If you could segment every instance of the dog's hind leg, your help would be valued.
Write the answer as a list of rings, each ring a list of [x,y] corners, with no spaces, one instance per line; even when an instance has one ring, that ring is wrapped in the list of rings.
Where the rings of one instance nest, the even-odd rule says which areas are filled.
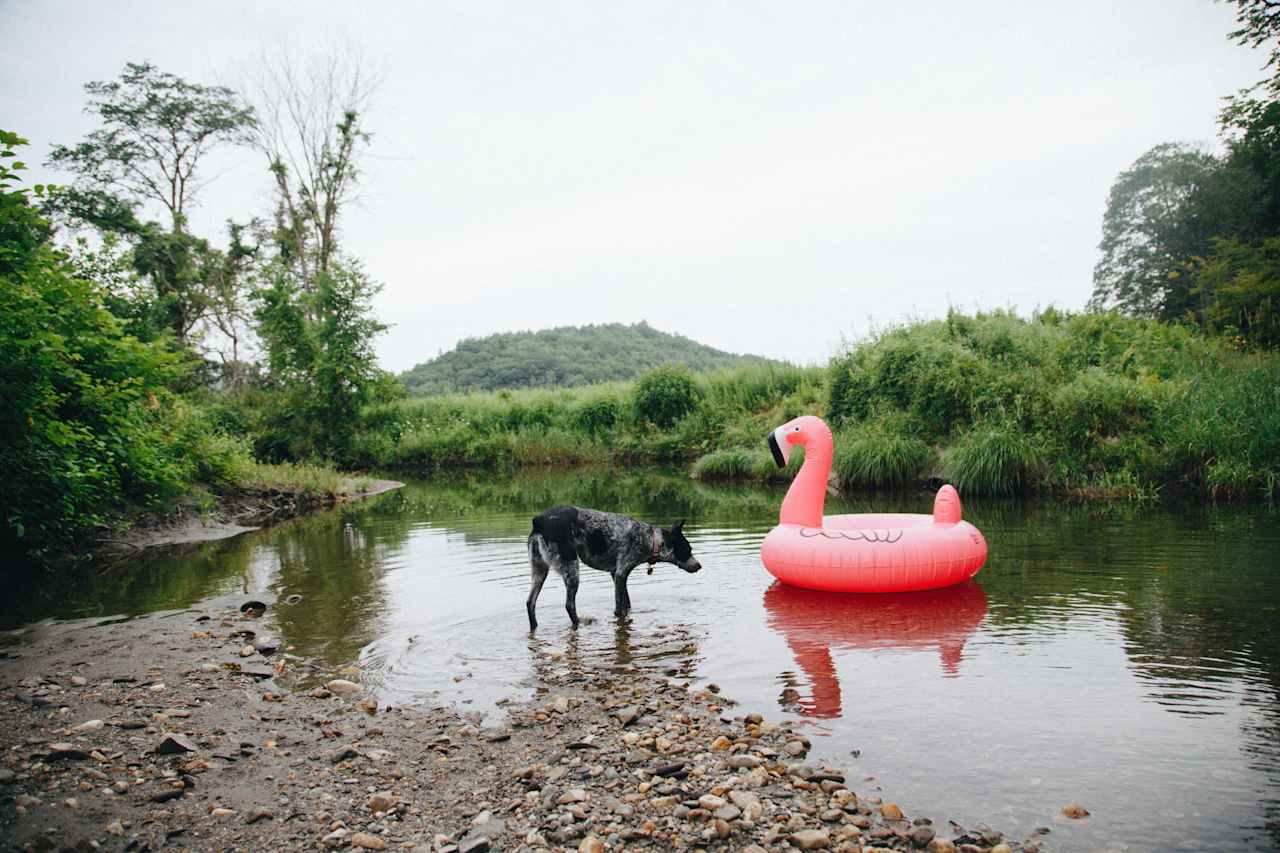
[[[542,555],[538,542],[531,536],[528,542],[528,548],[530,560],[532,583],[526,604],[528,617],[531,631],[536,629],[537,623],[535,612],[537,600],[550,569],[549,565]]]
[[[579,621],[576,611],[576,596],[579,584],[578,562],[574,560],[564,566],[563,573],[566,589],[566,600],[565,607],[571,621],[573,629],[578,629]]]

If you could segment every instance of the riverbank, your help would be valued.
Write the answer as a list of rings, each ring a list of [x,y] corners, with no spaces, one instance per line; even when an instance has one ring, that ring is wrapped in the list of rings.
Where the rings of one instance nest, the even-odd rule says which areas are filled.
[[[754,366],[697,375],[667,366],[630,382],[562,389],[490,392],[413,398],[368,409],[352,444],[352,465],[422,474],[446,470],[586,463],[687,465],[697,478],[762,482],[790,477],[775,469],[763,443],[771,430],[801,413],[822,415],[835,432],[834,480],[845,490],[899,488],[951,481],[965,495],[1035,494],[1142,500],[1173,494],[1205,499],[1271,500],[1280,495],[1280,353],[1250,350],[1233,339],[1209,337],[1189,327],[1104,313],[1072,314],[1049,309],[1028,319],[1001,311],[893,327],[852,346],[825,368]]]
[[[668,849],[782,850],[790,848],[851,851],[885,849],[1008,853],[1039,850],[1043,833],[1021,842],[1005,842],[997,831],[907,816],[869,779],[853,779],[809,753],[812,743],[792,725],[775,725],[717,693],[620,665],[602,671],[531,639],[535,699],[527,703],[504,703],[506,714],[496,727],[483,727],[479,716],[447,707],[387,707],[377,703],[357,665],[334,669],[295,655],[272,639],[271,602],[263,612],[242,599],[220,598],[196,609],[102,623],[44,623],[6,636],[0,659],[0,827],[8,849],[209,850],[395,849],[421,851]]]
[[[404,486],[398,481],[344,475],[326,468],[292,465],[251,465],[236,485],[222,488],[215,492],[199,490],[161,510],[136,510],[117,519],[113,534],[87,536],[72,553],[79,559],[111,559],[129,556],[149,549],[178,547],[225,539],[354,500],[369,498]]]

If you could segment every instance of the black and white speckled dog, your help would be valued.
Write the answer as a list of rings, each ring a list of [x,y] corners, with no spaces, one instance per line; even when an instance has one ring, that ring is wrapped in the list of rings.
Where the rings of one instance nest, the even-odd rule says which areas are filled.
[[[579,562],[609,573],[613,578],[615,590],[615,616],[626,616],[632,608],[626,585],[630,574],[641,563],[648,563],[650,574],[654,563],[671,563],[690,573],[699,571],[701,567],[682,531],[683,519],[667,530],[621,515],[584,508],[562,506],[550,509],[533,518],[528,544],[532,575],[532,585],[527,601],[527,610],[531,631],[537,627],[535,611],[537,599],[550,569],[555,569],[564,579],[566,587],[566,609],[575,630],[579,622],[576,610],[576,598],[579,582]]]

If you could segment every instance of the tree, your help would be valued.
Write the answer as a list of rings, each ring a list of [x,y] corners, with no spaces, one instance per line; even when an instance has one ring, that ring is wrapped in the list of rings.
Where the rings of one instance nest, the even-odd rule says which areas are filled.
[[[280,261],[286,265],[304,289],[314,293],[321,275],[327,272],[339,250],[340,220],[346,206],[354,200],[361,172],[359,158],[372,140],[364,122],[378,84],[375,77],[353,51],[333,49],[300,65],[289,57],[264,62],[265,69],[254,89],[258,117],[253,138],[254,145],[266,156],[276,189],[275,229],[273,235]]]
[[[99,523],[127,499],[144,500],[184,485],[191,454],[171,451],[175,430],[174,402],[166,389],[182,369],[178,359],[163,346],[144,343],[125,333],[119,320],[102,307],[103,295],[97,284],[81,277],[50,244],[51,229],[31,205],[28,190],[15,188],[18,163],[4,164],[25,141],[11,132],[0,131],[0,400],[0,469],[6,473],[0,488],[0,546],[13,545],[29,553],[65,544],[87,528]]]
[[[1120,174],[1111,188],[1103,221],[1102,256],[1094,270],[1094,291],[1089,304],[1096,309],[1114,306],[1134,315],[1172,319],[1178,317],[1190,285],[1181,279],[1191,258],[1205,251],[1213,225],[1188,214],[1188,200],[1210,184],[1221,164],[1213,155],[1192,146],[1166,142],[1141,155],[1128,170]]]
[[[101,118],[101,126],[75,147],[55,146],[47,164],[74,173],[75,183],[52,195],[46,210],[74,222],[89,224],[105,236],[127,240],[132,247],[131,260],[136,272],[153,285],[152,305],[142,306],[136,298],[113,303],[133,311],[132,322],[144,315],[159,317],[183,346],[195,348],[210,316],[221,329],[214,307],[244,299],[230,297],[233,286],[243,291],[243,285],[224,274],[233,268],[227,256],[188,230],[187,213],[195,203],[201,187],[198,170],[203,158],[218,145],[246,142],[254,123],[253,112],[232,89],[190,83],[147,63],[128,63],[118,80],[85,84],[90,100],[85,110]],[[167,212],[167,225],[139,218],[139,210],[156,203]]]
[[[62,204],[93,224],[128,228],[131,213],[144,203],[157,202],[168,212],[171,234],[186,228],[186,213],[201,189],[197,171],[203,157],[219,144],[243,142],[254,125],[253,111],[230,88],[195,85],[146,63],[128,63],[118,81],[91,81],[84,86],[90,98],[86,111],[97,115],[103,125],[75,147],[54,146],[48,165],[74,173],[78,178]]]
[[[277,269],[271,284],[255,293],[259,333],[268,357],[268,378],[282,395],[281,404],[271,419],[276,423],[268,432],[270,446],[258,448],[265,455],[280,458],[321,454],[340,461],[346,458],[363,407],[386,397],[391,384],[388,375],[378,368],[372,340],[386,328],[373,315],[372,300],[381,287],[369,279],[358,263],[338,257],[331,260],[328,270],[319,274],[314,293],[299,292],[284,269]]]

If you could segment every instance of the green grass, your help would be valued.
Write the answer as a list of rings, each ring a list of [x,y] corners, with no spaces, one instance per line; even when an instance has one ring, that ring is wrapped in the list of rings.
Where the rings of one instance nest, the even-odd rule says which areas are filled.
[[[837,434],[833,462],[833,469],[840,485],[847,488],[895,488],[917,483],[925,476],[937,456],[932,448],[912,431],[902,418],[894,419],[880,419]]]
[[[1208,337],[1189,327],[1103,313],[1071,314],[1050,310],[1026,320],[1005,311],[969,316],[953,312],[947,319],[899,327],[862,342],[831,362],[827,414],[838,435],[837,456],[852,455],[870,469],[872,458],[884,459],[882,471],[892,471],[888,436],[876,455],[871,439],[851,439],[865,448],[857,452],[840,446],[887,416],[894,419],[896,436],[915,438],[941,449],[941,474],[966,492],[1000,494],[1033,491],[1144,499],[1160,494],[1189,493],[1211,498],[1275,498],[1280,477],[1280,353],[1238,351],[1230,340]],[[875,481],[873,468],[864,481]]]
[[[1038,476],[1043,466],[1043,458],[1033,439],[1014,426],[1006,424],[980,425],[963,434],[943,455],[943,476],[963,493],[989,495],[1003,495],[1027,492],[1036,485]]]
[[[328,466],[308,463],[290,463],[268,464],[246,461],[237,465],[232,471],[236,485],[240,488],[294,492],[313,497],[337,497],[362,492],[368,488],[372,480],[366,477],[354,477],[339,472]]]
[[[762,443],[773,428],[803,413],[825,416],[836,434],[834,477],[843,488],[912,488],[940,475],[968,494],[1053,493],[1138,500],[1182,492],[1216,499],[1275,498],[1280,487],[1280,353],[1238,351],[1226,340],[1210,338],[1190,328],[1108,314],[1071,314],[1050,310],[1028,319],[1005,312],[950,317],[895,328],[859,343],[821,369],[756,363],[697,375],[665,370],[646,382],[433,396],[402,400],[369,409],[354,443],[352,465],[423,472],[597,463],[688,465],[696,478],[763,482],[791,476],[775,469]]]
[[[354,441],[353,462],[358,467],[386,467],[422,472],[456,469],[611,462],[626,463],[689,463],[708,452],[734,446],[762,446],[769,431],[794,416],[819,409],[826,396],[825,369],[751,364],[742,367],[687,375],[692,385],[666,367],[653,372],[662,382],[610,383],[571,389],[532,389],[445,395],[405,399],[370,409]]]

